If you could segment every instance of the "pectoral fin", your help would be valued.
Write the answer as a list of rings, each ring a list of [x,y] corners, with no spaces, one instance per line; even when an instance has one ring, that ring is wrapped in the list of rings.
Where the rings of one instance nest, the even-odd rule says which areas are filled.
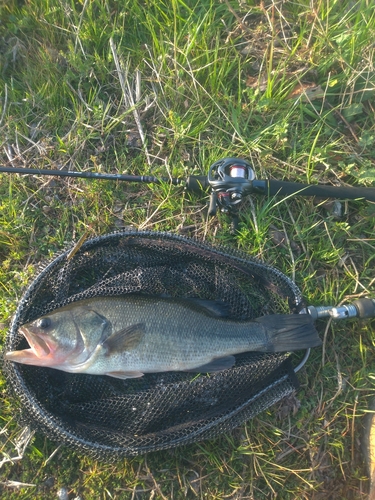
[[[145,323],[140,323],[138,324],[134,324],[114,333],[103,342],[103,346],[106,352],[107,356],[115,353],[119,353],[131,350],[135,348],[141,341],[145,333]]]
[[[210,362],[206,364],[190,369],[183,370],[187,372],[206,373],[211,373],[225,370],[231,368],[235,363],[235,356],[225,356],[227,357],[216,358]]]

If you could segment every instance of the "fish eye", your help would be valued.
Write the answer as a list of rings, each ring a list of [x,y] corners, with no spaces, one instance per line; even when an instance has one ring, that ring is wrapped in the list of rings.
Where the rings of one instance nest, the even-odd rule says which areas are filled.
[[[52,323],[50,318],[43,318],[39,320],[37,326],[42,329],[47,329],[51,326],[51,322]]]

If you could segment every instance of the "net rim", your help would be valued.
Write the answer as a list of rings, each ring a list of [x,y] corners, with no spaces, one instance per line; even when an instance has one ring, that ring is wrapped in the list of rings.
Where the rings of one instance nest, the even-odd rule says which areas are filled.
[[[19,364],[2,361],[10,365],[5,371],[8,385],[35,422],[35,427],[52,439],[70,440],[70,444],[80,451],[84,450],[90,454],[97,454],[111,460],[111,454],[118,458],[124,456],[135,456],[145,452],[154,450],[155,446],[131,447],[124,450],[122,447],[106,446],[101,443],[89,442],[68,430],[60,418],[45,409],[26,384]],[[145,240],[160,239],[167,241],[183,243],[193,248],[198,248],[220,257],[230,257],[231,260],[246,264],[250,262],[261,270],[266,269],[282,279],[293,293],[296,306],[303,302],[302,295],[296,284],[279,270],[268,264],[237,249],[229,249],[223,245],[214,246],[201,241],[172,233],[157,231],[139,231],[131,229],[113,232],[95,237],[85,241],[77,252],[81,254],[104,243],[110,244],[117,239],[138,237]],[[50,262],[40,267],[38,273],[26,289],[19,303],[11,323],[6,339],[4,351],[11,349],[20,324],[20,319],[30,297],[43,282],[44,278],[68,256],[75,245],[53,256]],[[166,449],[198,440],[191,436],[186,439],[182,439],[163,444],[155,449]],[[287,395],[295,389],[296,381],[292,381],[283,392]],[[252,399],[260,397],[256,394],[242,406],[248,405]],[[202,435],[209,429],[203,428],[197,434]],[[240,413],[242,408],[236,408],[234,413]],[[39,419],[43,417],[43,425],[39,425]],[[266,392],[271,386],[260,392]],[[217,421],[211,425],[219,425]],[[277,382],[287,382],[285,379]],[[265,403],[265,408],[271,405]]]

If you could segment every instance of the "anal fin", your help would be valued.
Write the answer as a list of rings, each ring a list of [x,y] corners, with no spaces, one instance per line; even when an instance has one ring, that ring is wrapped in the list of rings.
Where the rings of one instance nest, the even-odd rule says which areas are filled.
[[[144,373],[136,371],[124,371],[118,370],[120,371],[113,371],[105,373],[105,375],[110,376],[116,378],[123,379],[134,378],[138,378],[143,377]]]
[[[212,373],[222,371],[231,368],[235,363],[235,357],[230,355],[225,357],[217,358],[214,359],[210,362],[206,364],[189,369],[182,370],[186,372],[207,373]]]

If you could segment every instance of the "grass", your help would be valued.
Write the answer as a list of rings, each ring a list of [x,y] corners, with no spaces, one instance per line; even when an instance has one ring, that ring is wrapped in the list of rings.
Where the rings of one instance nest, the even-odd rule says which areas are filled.
[[[271,2],[222,0],[116,1],[10,0],[0,8],[0,162],[6,165],[181,177],[205,173],[213,162],[225,156],[240,156],[252,162],[258,177],[315,183],[371,185],[375,179],[374,59],[375,7],[370,0]],[[110,465],[100,463],[59,447],[38,434],[33,437],[20,460],[5,463],[0,470],[0,493],[4,499],[53,498],[64,487],[71,498],[132,499],[142,498],[279,499],[364,499],[368,483],[359,444],[363,417],[374,389],[374,338],[371,321],[339,323],[320,321],[317,325],[325,344],[322,350],[316,348],[299,376],[301,388],[294,399],[279,403],[227,436],[170,451],[160,452]],[[42,262],[85,233],[96,236],[123,226],[177,232],[239,248],[272,264],[296,281],[311,305],[336,304],[364,295],[372,297],[375,212],[373,203],[342,200],[338,214],[331,202],[295,196],[284,200],[252,196],[241,205],[239,234],[232,236],[226,214],[207,219],[208,194],[196,195],[165,184],[161,186],[0,174],[0,323],[2,341],[23,290]],[[3,457],[17,455],[16,444],[21,431],[15,416],[16,402],[8,397],[4,379],[0,375],[1,405],[0,449]]]

